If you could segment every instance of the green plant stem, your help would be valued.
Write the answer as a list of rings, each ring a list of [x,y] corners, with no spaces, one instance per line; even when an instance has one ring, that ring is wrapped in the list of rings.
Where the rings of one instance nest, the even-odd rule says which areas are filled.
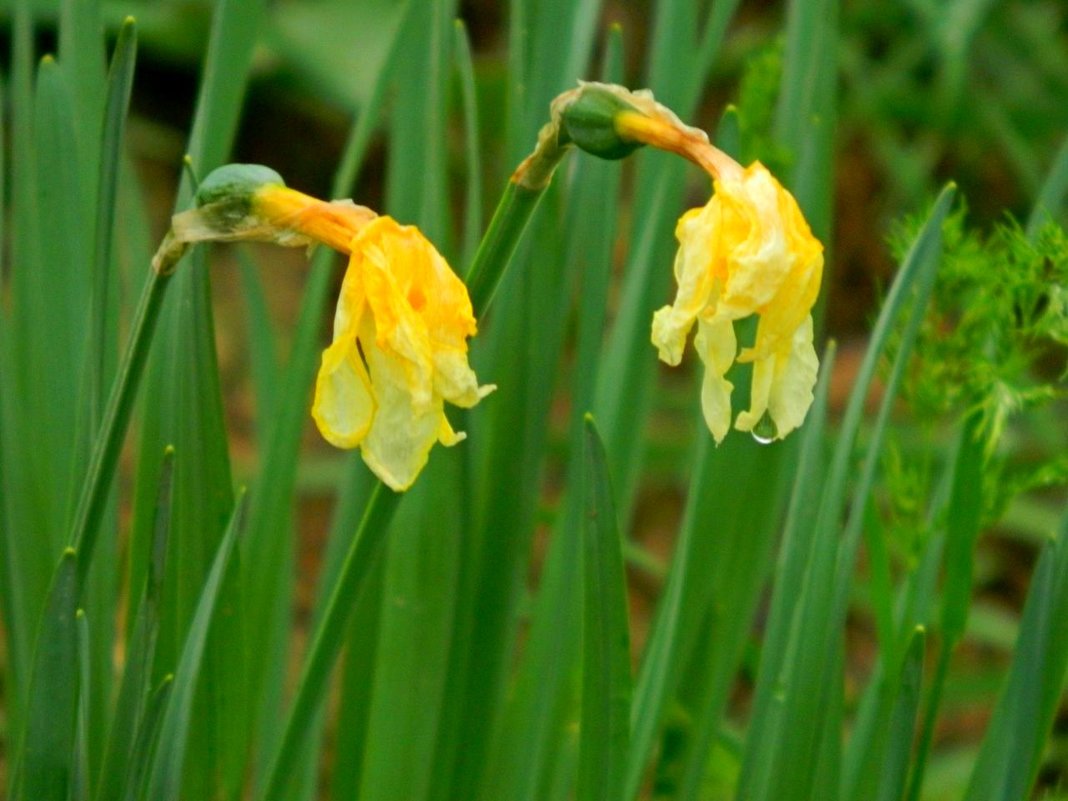
[[[515,251],[519,241],[535,209],[544,193],[544,188],[532,189],[510,181],[497,207],[488,229],[479,246],[472,264],[465,278],[476,319],[480,318],[485,312]]]
[[[378,483],[369,501],[357,532],[350,545],[321,620],[313,639],[279,749],[270,768],[262,798],[269,801],[283,798],[287,783],[292,776],[307,735],[307,730],[314,717],[325,690],[332,668],[344,642],[345,630],[371,567],[375,564],[386,539],[390,521],[402,495]]]
[[[151,270],[143,290],[132,323],[128,342],[104,413],[104,417],[94,447],[74,518],[70,542],[77,553],[79,584],[83,583],[88,571],[102,515],[106,505],[109,489],[121,450],[141,375],[144,367],[170,275]]]

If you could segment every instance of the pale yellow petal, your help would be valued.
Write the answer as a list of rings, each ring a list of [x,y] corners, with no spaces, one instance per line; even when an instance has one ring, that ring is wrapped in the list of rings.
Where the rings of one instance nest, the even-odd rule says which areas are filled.
[[[730,401],[733,384],[724,377],[734,359],[737,344],[732,322],[724,318],[715,318],[710,321],[700,320],[695,341],[695,347],[705,367],[701,396],[702,410],[705,421],[717,444],[725,437],[730,427],[731,413]]]
[[[751,431],[760,421],[767,411],[776,372],[777,355],[773,354],[767,357],[753,361],[750,396],[750,409],[740,412],[735,423],[735,429],[742,431]]]
[[[795,333],[789,356],[779,364],[769,398],[768,409],[777,429],[779,438],[783,437],[801,425],[813,400],[813,392],[818,372],[818,358],[813,345],[813,321],[810,315]]]
[[[791,252],[779,207],[779,192],[783,191],[766,170],[757,163],[748,168],[742,181],[716,182],[716,195],[722,204],[724,224],[721,239],[727,252],[728,274],[720,301],[720,311],[736,317],[755,313],[774,298],[789,275],[795,263],[795,254]]]
[[[370,381],[354,340],[348,342],[338,339],[323,353],[322,362],[317,378],[312,409],[312,415],[323,437],[336,447],[349,448],[358,446],[370,428],[375,410],[375,404]]]
[[[365,350],[378,405],[371,427],[361,446],[361,453],[369,468],[386,484],[396,491],[403,491],[409,488],[427,462],[430,450],[439,437],[444,415],[440,397],[428,405],[415,401],[405,364],[393,355],[385,353],[372,342],[366,342]]]
[[[474,372],[468,363],[466,351],[451,349],[441,349],[435,351],[433,358],[434,362],[434,389],[436,393],[454,405],[470,409],[481,399],[496,389],[495,385],[480,386]]]
[[[403,373],[415,407],[421,412],[430,409],[433,404],[433,366],[432,351],[426,324],[419,312],[425,302],[426,288],[412,279],[420,272],[416,261],[427,257],[421,249],[410,246],[400,226],[389,217],[380,217],[367,226],[353,242],[354,259],[359,252],[367,301],[375,322],[377,347],[398,360],[397,366]]]
[[[370,325],[363,317],[362,287],[350,265],[343,282],[334,322],[334,342],[324,351],[316,384],[311,414],[325,439],[337,447],[350,448],[357,446],[369,430],[375,409],[373,389],[357,345],[357,337],[361,324]]]
[[[716,207],[711,201],[706,207],[689,210],[678,222],[675,232],[680,244],[675,258],[674,271],[678,289],[674,303],[657,311],[653,319],[651,341],[658,349],[660,360],[674,366],[680,362],[687,337],[697,317],[709,304],[715,292],[716,276],[713,267],[713,252],[708,245],[715,233]]]
[[[765,415],[769,415],[775,426],[775,438],[781,439],[801,425],[813,400],[813,391],[818,371],[818,360],[813,345],[813,320],[809,315],[796,330],[788,347],[754,362],[750,409],[739,414],[735,426],[738,430],[751,431]]]

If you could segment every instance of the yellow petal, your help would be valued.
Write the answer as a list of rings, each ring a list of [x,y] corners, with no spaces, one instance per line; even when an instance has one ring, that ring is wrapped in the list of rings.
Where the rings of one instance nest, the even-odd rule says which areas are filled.
[[[789,237],[780,208],[780,198],[789,196],[761,164],[756,163],[746,170],[742,181],[716,181],[714,199],[722,205],[722,221],[720,239],[727,265],[727,275],[718,311],[738,318],[756,312],[774,299],[794,268],[798,256],[789,248]]]
[[[368,303],[375,322],[375,345],[397,361],[396,368],[402,371],[415,408],[423,413],[433,405],[433,357],[427,326],[420,313],[428,289],[417,281],[419,271],[417,262],[428,257],[425,246],[411,240],[402,227],[389,217],[380,217],[366,227],[353,242],[353,259],[359,258]]]
[[[801,425],[813,400],[813,391],[818,371],[818,360],[813,345],[813,319],[809,315],[796,330],[787,348],[754,362],[750,410],[739,414],[735,428],[750,432],[767,412],[775,425],[775,438],[781,439]]]
[[[768,408],[781,438],[801,425],[813,400],[813,391],[817,378],[819,363],[813,344],[813,321],[810,315],[795,332],[788,358],[779,363],[770,394]]]
[[[674,271],[678,288],[674,304],[659,309],[654,315],[651,340],[657,346],[661,361],[674,366],[680,362],[686,339],[697,317],[712,299],[716,283],[716,277],[712,262],[714,253],[707,245],[715,236],[717,210],[711,203],[702,208],[689,210],[679,221],[675,230],[680,246],[675,258]]]
[[[362,456],[369,467],[382,481],[396,491],[403,491],[409,488],[427,462],[430,450],[443,433],[444,413],[440,396],[428,404],[416,401],[409,379],[409,372],[401,359],[380,349],[372,341],[365,341],[364,346],[378,403],[378,407],[369,431],[361,446]]]
[[[474,372],[468,363],[466,350],[450,349],[439,349],[434,352],[434,391],[452,404],[465,408],[472,408],[484,397],[496,389],[495,385],[480,386]]]
[[[730,397],[734,385],[724,377],[734,360],[737,344],[732,322],[723,318],[717,318],[710,321],[700,320],[694,346],[705,366],[701,396],[702,410],[705,421],[717,444],[722,441],[730,427],[731,413]]]
[[[312,409],[312,416],[325,439],[337,447],[350,448],[357,446],[369,430],[376,406],[372,386],[357,346],[357,335],[363,321],[364,305],[362,287],[355,273],[350,268],[344,279],[335,316],[333,343],[324,351],[317,379]]]

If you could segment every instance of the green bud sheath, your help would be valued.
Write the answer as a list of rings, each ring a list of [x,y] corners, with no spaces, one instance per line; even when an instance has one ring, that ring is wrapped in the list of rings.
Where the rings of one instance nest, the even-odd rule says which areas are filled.
[[[265,166],[256,164],[227,164],[212,171],[201,183],[195,195],[195,205],[199,207],[223,200],[242,198],[248,199],[256,190],[265,185],[273,185],[286,186],[283,178],[275,171]]]
[[[573,144],[583,151],[604,159],[613,160],[622,159],[641,147],[642,143],[623,138],[616,129],[615,122],[616,116],[622,112],[642,113],[615,94],[596,87],[587,86],[581,91],[576,99],[564,107],[561,114],[561,129],[558,140],[560,145]]]
[[[256,164],[227,164],[212,171],[201,183],[194,198],[195,206],[204,211],[213,226],[222,231],[232,229],[246,219],[252,211],[252,200],[256,191],[265,186],[286,186],[283,178],[275,171],[265,166]]]

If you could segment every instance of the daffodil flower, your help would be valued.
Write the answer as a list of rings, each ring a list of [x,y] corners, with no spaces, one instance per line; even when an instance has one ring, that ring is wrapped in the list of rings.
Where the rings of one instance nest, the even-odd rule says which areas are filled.
[[[680,219],[676,231],[679,244],[674,269],[678,290],[674,303],[655,312],[651,336],[663,362],[678,365],[689,331],[697,324],[694,346],[706,367],[701,396],[704,419],[717,442],[722,440],[731,425],[731,382],[724,377],[734,360],[753,363],[750,408],[738,414],[734,427],[764,439],[782,438],[801,424],[811,403],[819,363],[814,349],[811,310],[819,290],[823,264],[822,246],[813,236],[793,198],[759,162],[715,180],[713,198],[702,208],[690,210]],[[733,322],[754,314],[759,316],[754,345],[738,351]]]
[[[333,344],[324,352],[311,413],[325,439],[342,449],[360,446],[364,460],[379,478],[395,490],[407,490],[421,470],[435,441],[451,447],[465,436],[453,430],[444,414],[443,401],[470,408],[495,387],[479,385],[467,361],[466,339],[477,331],[466,289],[437,251],[414,226],[401,226],[389,217],[381,217],[362,228],[349,243],[350,257],[336,311]]]
[[[333,342],[323,354],[311,413],[325,439],[340,448],[360,448],[365,462],[382,481],[397,492],[409,488],[423,468],[435,441],[451,447],[465,437],[452,429],[444,413],[444,401],[470,408],[495,387],[480,386],[467,361],[467,338],[475,334],[476,325],[466,287],[420,231],[346,200],[323,201],[289,188],[275,172],[259,165],[227,165],[207,176],[196,194],[196,208],[177,214],[152,264],[157,271],[169,272],[188,246],[196,242],[252,240],[291,246],[325,244],[350,256],[335,315]]]
[[[595,130],[600,148],[615,135],[623,143],[645,143],[683,156],[702,167],[713,179],[713,194],[706,206],[686,212],[675,230],[680,245],[673,265],[678,288],[674,303],[654,313],[651,339],[664,363],[678,365],[691,330],[697,325],[694,345],[705,367],[701,398],[705,421],[718,444],[724,438],[732,422],[731,394],[734,387],[725,375],[734,362],[753,363],[750,407],[736,416],[733,426],[763,441],[782,438],[802,424],[811,402],[819,364],[813,345],[812,307],[818,295],[823,267],[823,248],[810,229],[792,195],[758,161],[745,168],[712,145],[703,131],[685,125],[646,92],[631,92],[615,85],[585,84],[576,91],[559,113],[574,142],[575,130],[591,139]],[[739,350],[733,322],[755,315],[759,316],[754,345]],[[568,109],[594,108],[612,106],[610,131],[593,129],[587,114],[569,115]],[[598,97],[596,103],[582,99],[588,96]]]

